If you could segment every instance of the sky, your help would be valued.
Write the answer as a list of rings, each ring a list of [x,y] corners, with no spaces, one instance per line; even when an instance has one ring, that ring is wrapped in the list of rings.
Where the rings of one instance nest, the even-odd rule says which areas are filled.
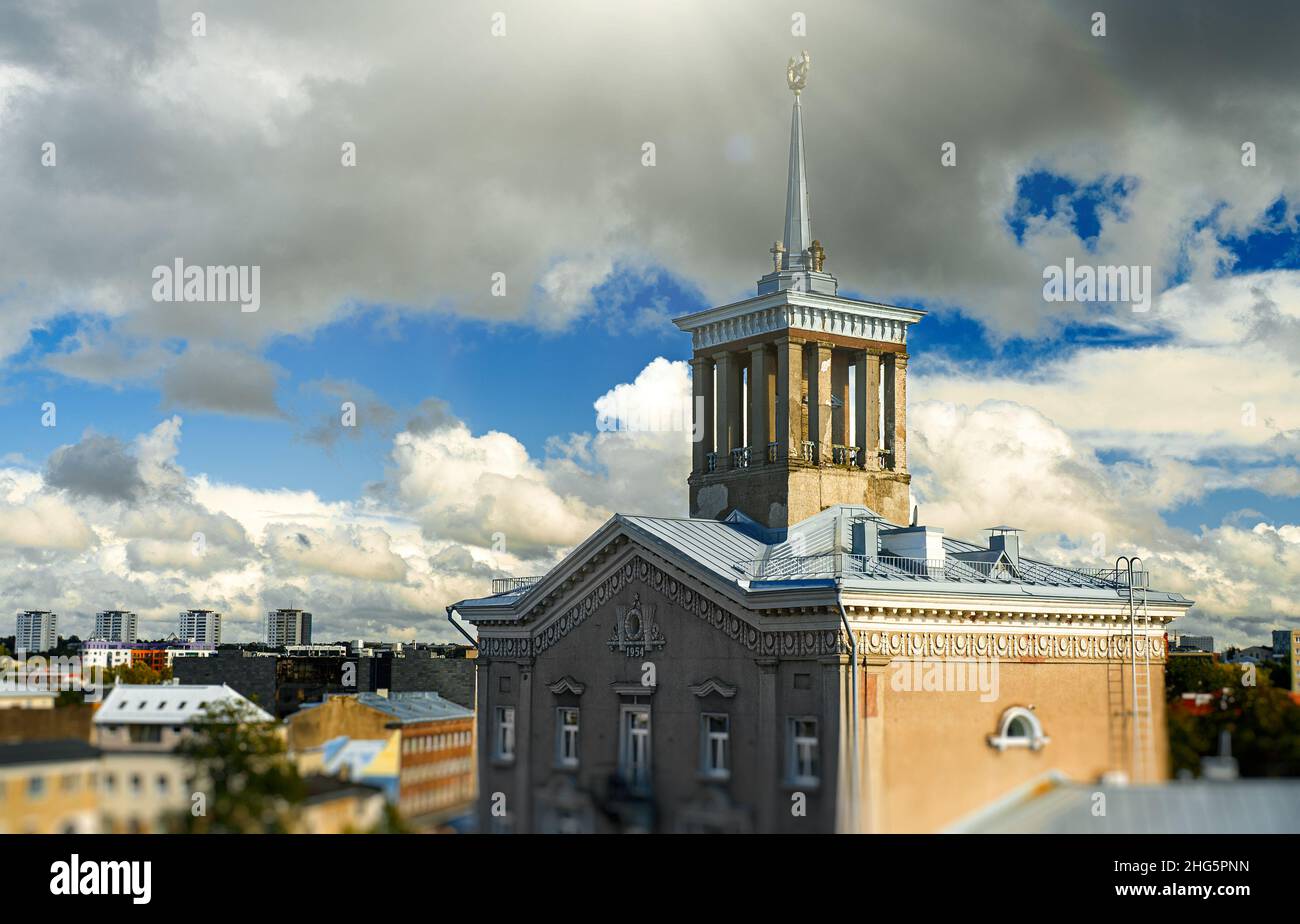
[[[540,574],[615,512],[685,515],[688,433],[602,431],[597,415],[613,407],[678,411],[689,394],[689,339],[670,319],[751,295],[782,227],[789,118],[785,60],[807,48],[813,63],[802,100],[814,229],[843,294],[926,309],[909,336],[909,462],[921,521],[969,539],[994,522],[1022,526],[1030,555],[1095,568],[1141,554],[1156,586],[1197,600],[1177,629],[1232,644],[1265,643],[1269,629],[1300,625],[1300,131],[1300,66],[1290,46],[1300,21],[1295,4],[1172,2],[1115,5],[1099,25],[1094,2],[711,4],[222,2],[196,23],[192,4],[20,2],[0,6],[0,609],[54,609],[63,634],[88,634],[97,609],[135,609],[147,638],[174,631],[179,609],[219,609],[229,641],[261,638],[266,609],[298,605],[315,613],[317,638],[453,641],[445,606],[485,592],[492,576]],[[1126,303],[1045,300],[1044,268],[1074,263],[1150,267],[1153,297],[1147,311]],[[154,267],[188,263],[260,267],[260,305],[155,300]]]

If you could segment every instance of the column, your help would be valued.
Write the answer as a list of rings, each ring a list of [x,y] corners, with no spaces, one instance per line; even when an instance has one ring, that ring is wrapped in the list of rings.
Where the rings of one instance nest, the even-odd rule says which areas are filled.
[[[891,469],[901,472],[906,471],[906,376],[907,354],[896,352],[885,355],[885,377],[884,400],[885,431],[884,436],[887,448],[892,449],[891,462]]]
[[[822,757],[821,790],[827,800],[823,808],[836,833],[854,833],[853,809],[857,806],[853,794],[850,760],[849,723],[852,719],[848,702],[850,658],[844,654],[820,658],[822,688],[819,733]]]
[[[775,833],[778,829],[775,820],[777,812],[789,811],[789,795],[781,785],[779,755],[784,753],[784,721],[777,711],[777,661],[773,659],[755,659],[759,672],[757,721],[758,721],[758,788],[756,833]]]
[[[809,346],[809,359],[812,365],[808,372],[808,421],[809,439],[816,444],[814,458],[820,464],[831,461],[831,451],[832,435],[830,398],[832,391],[832,377],[831,373],[833,345],[828,342],[820,341]]]
[[[778,458],[796,458],[801,454],[802,420],[803,341],[797,338],[786,337],[779,340],[777,345],[776,406],[776,438],[782,445],[778,447]]]
[[[832,350],[831,382],[831,395],[841,406],[837,408],[828,408],[832,421],[832,441],[834,445],[849,446],[849,416],[850,406],[849,379],[849,356],[844,350]]]
[[[532,727],[532,684],[534,659],[528,658],[519,660],[517,705],[515,719],[515,786],[514,801],[516,812],[514,833],[534,833],[534,820],[532,814],[531,762],[535,731]],[[544,728],[540,733],[546,735]]]
[[[494,703],[491,695],[490,684],[492,659],[485,657],[481,649],[475,661],[476,699],[476,712],[477,738],[475,755],[480,791],[477,807],[480,832],[492,833],[491,797],[492,785],[495,779],[495,773],[490,763],[494,748],[493,730],[490,723],[490,717],[494,712]]]
[[[693,472],[702,473],[707,471],[707,454],[712,451],[715,436],[714,413],[714,364],[711,358],[697,355],[692,360],[693,407],[692,412]]]
[[[767,445],[770,439],[768,427],[769,417],[768,397],[769,399],[768,378],[769,363],[766,344],[755,344],[750,346],[749,385],[749,438],[748,442],[751,452],[751,465],[762,464],[767,461]]]
[[[882,358],[883,390],[884,448],[890,452],[888,468],[897,468],[897,458],[893,453],[895,449],[896,421],[896,378],[895,353],[887,353]]]
[[[894,401],[894,436],[895,444],[894,469],[900,472],[907,472],[906,379],[908,357],[906,353],[896,353],[894,362],[895,372]]]
[[[731,467],[730,449],[737,445],[736,424],[732,421],[738,417],[739,403],[740,399],[738,370],[734,355],[728,352],[715,354],[713,358],[716,364],[716,430],[715,449],[717,456],[717,468],[720,472]],[[733,405],[736,412],[733,416]]]
[[[889,658],[868,656],[859,676],[865,694],[860,700],[862,719],[860,748],[863,752],[861,786],[864,820],[865,833],[883,833],[887,828],[884,801],[884,742],[885,692],[889,679]]]
[[[879,467],[877,451],[880,441],[880,410],[879,401],[880,379],[880,354],[865,349],[855,354],[856,373],[855,390],[855,442],[863,451],[858,465],[869,470],[874,470]]]

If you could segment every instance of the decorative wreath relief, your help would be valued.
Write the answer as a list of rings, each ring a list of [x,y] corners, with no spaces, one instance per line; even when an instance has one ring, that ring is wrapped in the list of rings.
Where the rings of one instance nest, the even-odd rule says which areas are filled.
[[[610,649],[620,651],[627,657],[643,657],[647,652],[663,648],[666,642],[654,618],[655,606],[642,604],[638,593],[633,595],[633,604],[629,607],[617,606],[617,617],[613,632],[608,642]]]

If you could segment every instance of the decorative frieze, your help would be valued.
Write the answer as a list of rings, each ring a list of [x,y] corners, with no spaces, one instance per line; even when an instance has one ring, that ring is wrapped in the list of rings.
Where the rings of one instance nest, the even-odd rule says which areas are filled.
[[[749,313],[704,324],[693,331],[693,345],[697,351],[755,336],[789,329],[902,344],[906,343],[908,321],[862,313],[861,310],[801,304],[787,304],[755,310]]]
[[[527,637],[491,635],[491,626],[480,625],[480,649],[483,656],[507,658],[533,657],[545,651],[582,625],[590,616],[630,586],[645,587],[664,597],[672,607],[688,613],[735,641],[756,657],[779,658],[809,658],[850,653],[845,636],[839,629],[763,630],[636,554],[596,585],[587,595]],[[859,655],[910,658],[995,658],[1005,660],[1113,660],[1129,657],[1130,644],[1127,632],[1070,634],[1010,628],[1002,631],[977,632],[954,630],[856,630]],[[624,651],[652,640],[656,650],[667,645],[654,620],[654,610],[643,605],[637,593],[631,607],[619,607],[610,647]],[[1148,647],[1151,661],[1164,660],[1164,646],[1161,637],[1138,636],[1138,656]],[[635,611],[637,624],[629,630],[627,619]],[[640,632],[640,640],[627,635],[628,631]]]
[[[860,654],[905,658],[985,658],[1007,660],[1113,660],[1130,657],[1131,644],[1128,634],[1061,634],[1016,630],[997,632],[978,632],[887,630],[855,631]],[[1137,656],[1147,655],[1153,661],[1164,661],[1163,638],[1137,635]]]

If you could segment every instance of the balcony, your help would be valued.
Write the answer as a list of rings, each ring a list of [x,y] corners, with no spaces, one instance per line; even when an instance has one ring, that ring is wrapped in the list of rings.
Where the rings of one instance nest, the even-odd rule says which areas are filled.
[[[818,578],[877,579],[907,581],[939,581],[965,583],[1017,583],[1080,588],[1128,589],[1128,572],[1124,570],[1067,567],[1023,560],[1014,565],[1006,561],[994,562],[966,561],[956,558],[932,560],[881,555],[877,556],[856,555],[848,553],[823,553],[809,556],[777,556],[736,564],[735,569],[751,581],[774,581]],[[1149,572],[1134,572],[1134,589],[1149,589]]]
[[[731,450],[730,457],[732,469],[749,468],[751,455],[749,447],[739,447]]]
[[[832,464],[845,467],[857,467],[861,450],[854,446],[832,445]]]

